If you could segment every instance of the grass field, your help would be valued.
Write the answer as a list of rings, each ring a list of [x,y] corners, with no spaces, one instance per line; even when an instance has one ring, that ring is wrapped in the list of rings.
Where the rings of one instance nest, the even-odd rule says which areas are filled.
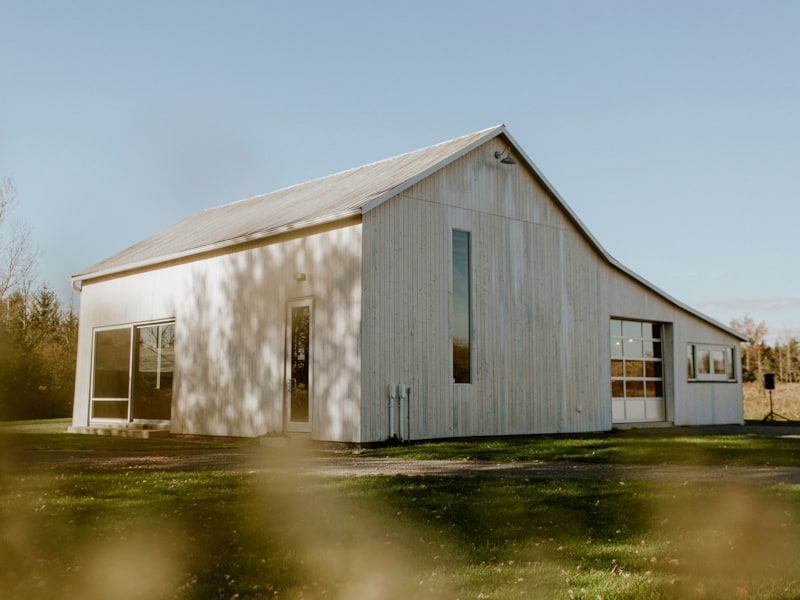
[[[236,470],[148,468],[146,463],[117,467],[100,457],[143,452],[207,452],[236,446],[180,440],[138,440],[65,435],[56,430],[5,434],[0,468],[0,595],[4,598],[304,598],[308,599],[493,598],[796,598],[800,596],[800,486],[785,484],[756,485],[714,482],[418,477],[365,477],[283,476],[253,466]],[[727,436],[615,436],[540,439],[536,444],[511,448],[518,459],[591,460],[663,464],[671,455],[678,464],[764,464],[796,464],[799,440]],[[99,460],[89,468],[66,468],[51,458],[96,452]],[[292,461],[291,453],[248,446],[241,451],[264,460]],[[472,456],[500,451],[474,444],[457,449]],[[24,464],[17,459],[35,454],[42,460]]]
[[[386,447],[368,451],[369,456],[423,459],[474,460],[509,462],[537,461],[546,462],[574,462],[600,464],[686,465],[715,465],[723,467],[748,466],[779,466],[800,467],[800,442],[796,439],[745,434],[705,435],[683,432],[681,427],[656,433],[646,430],[561,436],[543,436],[492,438],[471,441],[457,440]]]
[[[800,383],[778,383],[772,393],[773,411],[791,420],[800,421]],[[744,383],[743,387],[744,395],[744,409],[745,419],[759,420],[765,417],[770,410],[769,392],[763,388],[762,383]]]

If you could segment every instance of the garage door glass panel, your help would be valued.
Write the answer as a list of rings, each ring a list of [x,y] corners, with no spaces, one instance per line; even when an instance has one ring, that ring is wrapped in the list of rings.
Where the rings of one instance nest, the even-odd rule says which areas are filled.
[[[614,423],[649,421],[663,421],[666,417],[664,399],[662,347],[662,337],[663,328],[661,324],[615,319],[611,321],[611,373],[612,419]]]

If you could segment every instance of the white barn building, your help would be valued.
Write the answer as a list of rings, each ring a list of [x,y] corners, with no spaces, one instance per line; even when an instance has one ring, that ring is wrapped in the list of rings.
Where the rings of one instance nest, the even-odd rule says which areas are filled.
[[[177,433],[251,437],[282,433],[355,444],[379,442],[394,436],[406,439],[601,431],[625,424],[656,423],[682,425],[743,423],[739,344],[743,337],[664,293],[619,263],[603,249],[506,130],[498,126],[422,149],[264,195],[203,211],[83,271],[71,279],[81,292],[79,341],[72,431],[155,423]]]

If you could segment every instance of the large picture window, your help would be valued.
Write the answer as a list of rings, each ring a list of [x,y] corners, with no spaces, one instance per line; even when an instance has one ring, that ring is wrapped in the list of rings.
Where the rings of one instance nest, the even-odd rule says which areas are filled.
[[[471,313],[470,284],[470,233],[465,231],[453,230],[452,235],[452,339],[453,383],[471,383]]]
[[[732,382],[736,381],[735,366],[735,349],[731,346],[721,346],[691,344],[687,346],[687,376],[690,381],[725,381]]]
[[[175,327],[173,322],[95,330],[94,338],[91,418],[101,420],[166,420],[170,419],[174,365]]]

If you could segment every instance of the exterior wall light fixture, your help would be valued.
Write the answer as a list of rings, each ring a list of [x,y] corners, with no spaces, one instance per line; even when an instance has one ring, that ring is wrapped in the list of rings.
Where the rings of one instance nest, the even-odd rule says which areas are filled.
[[[497,159],[503,164],[512,165],[516,164],[516,161],[508,153],[508,147],[502,151],[495,151],[494,156]]]

